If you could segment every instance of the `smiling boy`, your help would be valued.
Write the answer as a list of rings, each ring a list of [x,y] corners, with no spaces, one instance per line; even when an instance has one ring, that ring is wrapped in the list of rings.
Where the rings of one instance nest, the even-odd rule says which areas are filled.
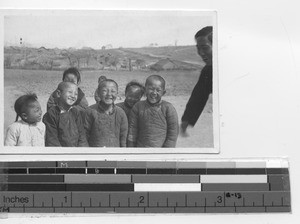
[[[100,100],[99,102],[91,106],[87,109],[85,114],[84,125],[86,133],[86,137],[88,141],[90,147],[126,147],[126,141],[128,129],[128,123],[126,115],[124,111],[120,107],[116,107],[114,103],[117,97],[118,91],[118,85],[113,79],[107,79],[99,83],[97,91],[97,95],[99,96]]]
[[[175,147],[178,135],[179,128],[178,123],[178,118],[177,113],[175,109],[171,103],[162,100],[162,96],[166,93],[165,86],[165,81],[162,76],[156,75],[152,75],[147,78],[145,85],[146,90],[145,94],[147,99],[144,101],[137,102],[133,107],[130,114],[129,119],[128,147]]]
[[[46,138],[45,145],[48,146],[78,147],[83,147],[88,146],[86,139],[83,125],[82,121],[82,117],[79,110],[73,106],[77,99],[78,95],[78,89],[77,85],[71,82],[61,82],[58,86],[56,91],[57,99],[57,105],[50,108],[43,118],[43,122],[45,123],[46,127]]]

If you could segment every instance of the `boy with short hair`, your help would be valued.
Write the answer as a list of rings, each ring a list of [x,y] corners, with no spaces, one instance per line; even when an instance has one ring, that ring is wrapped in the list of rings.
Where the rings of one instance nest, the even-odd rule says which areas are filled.
[[[125,112],[121,108],[114,105],[118,92],[118,84],[114,80],[110,79],[105,80],[100,82],[97,90],[97,94],[101,100],[99,102],[93,105],[88,108],[85,113],[84,125],[88,142],[90,147],[126,147],[126,141],[128,130],[128,123],[127,118]]]
[[[166,92],[165,87],[165,81],[162,76],[156,75],[152,75],[147,78],[145,85],[146,89],[146,95],[147,99],[144,101],[137,102],[132,109],[130,115],[128,139],[127,143],[129,147],[175,147],[178,136],[179,127],[178,124],[178,118],[177,113],[175,109],[172,104],[168,102],[161,99]]]
[[[81,75],[78,69],[74,67],[70,67],[72,68],[69,68],[63,72],[63,76],[62,81],[65,82],[71,82],[77,85],[79,85],[81,81]],[[73,105],[73,107],[78,107],[76,108],[80,110],[83,111],[88,107],[88,102],[82,90],[78,86],[78,94],[76,102]],[[50,96],[47,103],[47,111],[52,107],[57,105],[58,98],[56,94],[58,94],[57,93],[56,89]]]
[[[125,98],[124,102],[121,102],[117,104],[116,105],[122,108],[126,114],[129,121],[129,115],[131,110],[136,103],[139,102],[144,94],[145,90],[145,88],[143,85],[136,81],[131,81],[126,85],[125,92]]]
[[[77,99],[78,95],[78,89],[77,85],[71,82],[61,82],[58,86],[56,91],[57,99],[57,105],[50,108],[43,118],[43,122],[45,123],[46,127],[46,138],[45,145],[48,146],[78,147],[87,147],[88,145],[86,139],[83,125],[82,120],[82,116],[78,108],[74,107],[73,106]]]

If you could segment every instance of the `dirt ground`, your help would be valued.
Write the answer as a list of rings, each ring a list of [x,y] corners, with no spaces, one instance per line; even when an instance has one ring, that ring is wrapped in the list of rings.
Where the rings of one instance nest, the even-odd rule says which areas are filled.
[[[212,102],[211,97],[203,112],[194,128],[189,128],[188,131],[189,137],[183,137],[179,135],[176,147],[191,148],[213,148],[213,127],[212,106]],[[17,85],[11,85],[15,82],[12,80],[8,80],[5,76],[4,83],[4,126],[5,134],[8,125],[14,122],[16,115],[13,106],[15,101],[20,95],[24,94],[24,90]],[[189,98],[189,95],[178,95],[174,96],[168,95],[163,97],[163,99],[173,104],[178,113],[179,123],[187,102]],[[42,107],[43,113],[45,113],[46,109],[46,103],[48,99],[50,94],[46,93],[52,91],[44,91],[37,93],[39,101]],[[87,98],[90,105],[95,103],[94,99],[91,94],[87,94]],[[41,82],[39,83],[32,83],[32,85],[38,85],[45,86],[50,84]],[[121,100],[120,98],[116,103],[124,100],[123,96]],[[89,91],[94,93],[94,89]],[[31,85],[30,82],[25,85]],[[55,86],[51,89],[55,90]],[[58,83],[61,80],[57,80]]]

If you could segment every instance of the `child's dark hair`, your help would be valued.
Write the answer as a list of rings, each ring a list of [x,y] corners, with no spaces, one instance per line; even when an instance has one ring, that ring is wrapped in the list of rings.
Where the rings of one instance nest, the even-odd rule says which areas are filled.
[[[142,95],[144,95],[145,91],[145,87],[141,84],[138,82],[134,80],[130,82],[126,85],[125,89],[125,93],[127,93],[128,89],[133,86],[135,86],[139,88],[141,92]]]
[[[66,75],[71,74],[75,75],[77,78],[77,84],[80,83],[81,79],[81,77],[80,73],[78,69],[74,67],[72,67],[68,68],[68,69],[64,71],[63,76],[63,80],[64,80]]]
[[[206,37],[207,37],[208,40],[212,43],[213,43],[212,36],[213,38],[212,34],[213,36],[213,28],[212,26],[209,26],[205,27],[198,31],[195,35],[195,39],[196,39],[201,36]]]
[[[118,86],[117,82],[112,79],[106,79],[102,81],[98,84],[98,92],[100,88],[104,83],[111,82],[115,84],[118,90]]]
[[[104,81],[107,80],[106,76],[102,75],[98,78],[98,84],[99,84]]]
[[[146,87],[147,85],[150,80],[150,79],[154,79],[159,80],[162,84],[163,89],[165,89],[165,87],[166,83],[164,78],[162,76],[158,75],[153,75],[149,76],[146,80],[145,85]]]
[[[15,101],[14,108],[17,115],[16,117],[16,121],[18,121],[18,118],[21,117],[22,113],[24,113],[28,105],[33,102],[37,101],[37,95],[34,93],[29,93],[20,97]]]

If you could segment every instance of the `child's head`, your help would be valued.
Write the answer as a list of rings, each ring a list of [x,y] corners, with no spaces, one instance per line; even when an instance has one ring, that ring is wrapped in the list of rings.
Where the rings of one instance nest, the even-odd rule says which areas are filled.
[[[164,78],[158,75],[150,75],[146,80],[145,86],[146,90],[146,96],[149,103],[154,104],[160,102],[160,101],[162,97],[166,92],[165,87],[165,82]]]
[[[61,79],[65,82],[70,82],[74,83],[78,85],[79,84],[81,80],[81,76],[80,73],[77,68],[73,67],[71,67],[64,71],[63,75],[63,79]]]
[[[41,107],[37,99],[37,98],[36,94],[27,94],[18,98],[15,103],[14,107],[16,114],[17,112],[16,120],[16,122],[20,116],[22,120],[30,124],[33,124],[38,122],[41,121],[42,116],[42,112]]]
[[[200,30],[195,34],[195,39],[197,43],[197,50],[199,55],[207,65],[212,65],[212,56],[213,50],[212,52],[213,36],[213,31],[212,26],[207,26]]]
[[[136,103],[141,100],[141,99],[145,92],[145,87],[141,84],[135,81],[131,81],[126,85],[125,92],[125,101],[129,107],[133,107],[135,103]]]
[[[98,85],[103,81],[105,81],[107,79],[106,76],[101,75],[98,79]]]
[[[117,97],[118,91],[118,85],[114,80],[110,79],[107,79],[99,83],[98,88],[98,94],[101,100],[100,101],[105,104],[108,105],[109,105],[113,104]]]
[[[78,96],[78,89],[77,85],[71,82],[61,82],[58,86],[56,92],[58,99],[58,104],[65,109],[67,109],[71,107],[76,101]]]

